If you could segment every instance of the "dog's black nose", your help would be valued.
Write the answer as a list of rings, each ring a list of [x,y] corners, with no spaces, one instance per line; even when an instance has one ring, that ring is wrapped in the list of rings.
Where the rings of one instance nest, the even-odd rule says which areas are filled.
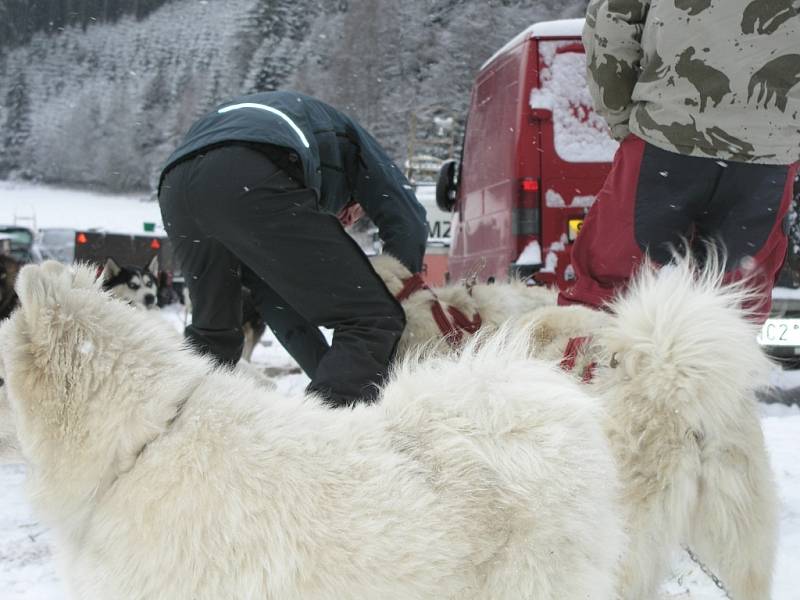
[[[155,302],[155,296],[151,294],[149,294],[144,296],[144,302],[146,306],[152,306]]]

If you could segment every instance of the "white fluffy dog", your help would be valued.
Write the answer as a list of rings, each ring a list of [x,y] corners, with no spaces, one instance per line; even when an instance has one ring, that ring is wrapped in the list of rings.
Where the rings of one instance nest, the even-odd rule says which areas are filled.
[[[575,353],[572,372],[580,380],[593,362],[596,366],[591,385],[584,386],[604,409],[604,426],[616,458],[622,482],[622,504],[626,512],[630,542],[622,560],[619,597],[628,600],[650,600],[666,574],[672,551],[686,544],[716,572],[736,600],[768,600],[776,545],[776,494],[756,408],[755,390],[766,385],[770,365],[756,342],[757,328],[740,308],[748,295],[742,286],[723,287],[720,266],[713,264],[699,274],[689,259],[659,271],[645,267],[631,288],[606,313],[581,307],[543,306],[524,315],[506,307],[506,318],[517,317],[514,327],[532,333],[531,344],[535,356],[561,362],[570,339],[588,335],[592,339]],[[404,301],[410,335],[406,336],[404,350],[442,336],[430,319],[430,305],[436,295],[444,302],[463,302],[465,291],[462,285],[419,291]],[[376,269],[391,289],[411,274],[389,256],[375,260]],[[483,286],[495,290],[496,297],[520,298],[519,284]],[[461,305],[472,311],[480,297],[476,287],[473,304]]]
[[[566,374],[526,356],[527,338],[517,343],[502,335],[468,347],[462,355],[402,364],[375,405],[340,411],[326,410],[314,397],[281,397],[182,348],[178,341],[146,315],[100,293],[91,270],[47,263],[23,268],[17,287],[22,306],[0,330],[2,373],[21,452],[29,465],[29,486],[36,509],[57,535],[75,598],[111,600],[313,600],[470,599],[605,600],[613,597],[615,565],[624,546],[614,465],[597,406]]]

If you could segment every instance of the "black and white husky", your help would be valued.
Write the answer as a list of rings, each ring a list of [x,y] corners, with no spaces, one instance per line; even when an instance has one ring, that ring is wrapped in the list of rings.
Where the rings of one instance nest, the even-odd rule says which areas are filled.
[[[112,296],[135,306],[147,309],[157,308],[158,290],[158,257],[154,256],[146,266],[140,267],[129,265],[121,266],[112,258],[108,258],[105,264],[100,277],[103,290],[110,292]]]
[[[112,258],[108,258],[101,273],[102,288],[114,297],[137,307],[152,309],[158,307],[159,286],[158,257],[154,256],[146,266],[140,267],[129,265],[121,266]],[[253,295],[249,288],[243,287],[242,291],[243,315],[242,330],[245,337],[242,357],[250,363],[254,350],[266,331],[266,324],[257,309]],[[191,308],[187,293],[184,301],[187,306],[187,311]]]

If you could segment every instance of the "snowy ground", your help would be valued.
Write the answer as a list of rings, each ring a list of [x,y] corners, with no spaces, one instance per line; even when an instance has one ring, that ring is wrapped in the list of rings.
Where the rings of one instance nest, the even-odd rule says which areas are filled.
[[[58,575],[51,537],[32,514],[24,493],[25,467],[21,465],[0,465],[0,600],[67,600]],[[0,224],[13,224],[15,214],[24,218],[35,216],[37,227],[104,228],[116,231],[141,232],[143,221],[160,223],[157,205],[136,196],[111,196],[4,182],[0,182]],[[800,446],[800,407],[777,404],[762,404],[762,422],[781,499],[781,536],[773,596],[773,600],[796,600],[799,596],[800,574],[793,563],[800,554],[800,462],[797,457]],[[726,598],[703,573],[682,554],[675,557],[672,575],[661,590],[663,598],[671,600],[715,600]],[[275,377],[281,390],[301,390],[309,380],[296,371],[291,359],[269,334],[254,353],[254,362]],[[800,387],[800,372],[775,371],[774,384],[783,390],[782,398],[793,397],[792,390]],[[184,315],[179,307],[170,307],[161,313],[177,330],[183,326]]]

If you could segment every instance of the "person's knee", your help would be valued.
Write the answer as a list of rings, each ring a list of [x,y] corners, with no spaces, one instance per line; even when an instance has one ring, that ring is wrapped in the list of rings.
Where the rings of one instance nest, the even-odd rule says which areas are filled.
[[[388,304],[370,311],[366,311],[343,320],[333,327],[336,330],[370,332],[369,336],[378,339],[387,339],[396,340],[400,338],[406,326],[405,314],[401,307]]]

